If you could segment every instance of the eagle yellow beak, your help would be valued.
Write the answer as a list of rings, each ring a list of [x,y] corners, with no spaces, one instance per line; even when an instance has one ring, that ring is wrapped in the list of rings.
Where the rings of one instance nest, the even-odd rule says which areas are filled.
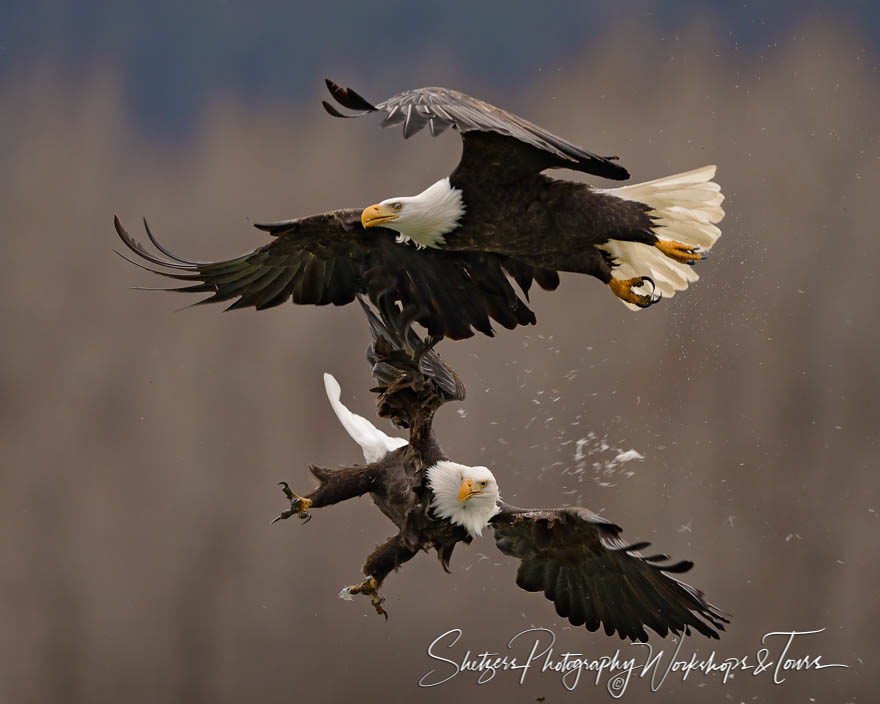
[[[485,493],[481,490],[473,488],[473,482],[470,478],[463,480],[458,493],[458,502],[461,503],[471,498],[472,496]]]
[[[380,204],[376,204],[370,206],[363,210],[361,217],[361,222],[364,228],[380,226],[389,221],[397,219],[400,215],[388,211]]]

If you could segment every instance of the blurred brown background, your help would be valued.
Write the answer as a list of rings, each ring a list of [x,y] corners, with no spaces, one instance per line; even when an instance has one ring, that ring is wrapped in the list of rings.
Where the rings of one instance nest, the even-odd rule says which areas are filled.
[[[532,294],[539,326],[440,347],[469,387],[467,402],[445,407],[437,421],[438,437],[454,459],[493,468],[507,500],[522,506],[585,504],[623,525],[626,536],[697,563],[687,579],[734,616],[720,643],[691,639],[682,651],[753,656],[765,631],[827,628],[795,650],[851,667],[799,674],[777,687],[766,677],[671,679],[654,695],[642,679],[629,685],[628,701],[870,701],[878,648],[878,449],[877,210],[880,94],[874,26],[847,15],[790,15],[772,41],[744,43],[710,10],[669,31],[644,6],[640,12],[607,20],[599,35],[546,64],[535,58],[500,82],[457,53],[454,27],[392,63],[354,55],[332,38],[290,96],[254,99],[232,88],[209,91],[186,129],[155,128],[138,110],[117,38],[71,76],[65,54],[47,50],[0,76],[0,208],[3,234],[0,294],[0,702],[445,701],[556,701],[608,697],[586,680],[571,694],[551,675],[532,675],[522,687],[510,673],[478,688],[470,674],[435,689],[419,689],[429,641],[457,625],[465,630],[461,650],[503,650],[508,638],[533,625],[556,629],[561,649],[611,655],[620,641],[568,627],[545,599],[514,587],[515,562],[498,553],[489,537],[457,550],[448,577],[432,555],[419,556],[386,582],[388,624],[362,600],[345,604],[335,594],[359,578],[363,557],[394,529],[366,498],[316,512],[310,525],[267,524],[284,506],[277,480],[308,491],[307,463],[345,464],[360,458],[324,400],[321,372],[334,372],[352,409],[373,419],[364,322],[358,309],[281,308],[223,314],[218,306],[173,313],[191,299],[129,290],[158,281],[114,256],[113,212],[133,227],[146,214],[160,238],[185,257],[216,258],[240,253],[265,241],[244,219],[290,217],[417,192],[455,166],[460,150],[456,135],[402,141],[398,131],[378,131],[376,121],[336,122],[321,111],[324,72],[373,99],[419,84],[452,85],[514,110],[599,153],[619,154],[637,182],[715,162],[726,199],[722,237],[693,289],[644,313],[630,314],[596,280],[566,276],[558,292]],[[531,29],[526,17],[503,40],[527,44]],[[630,448],[645,456],[621,465],[612,458]],[[385,37],[374,53],[393,52],[393,41]]]

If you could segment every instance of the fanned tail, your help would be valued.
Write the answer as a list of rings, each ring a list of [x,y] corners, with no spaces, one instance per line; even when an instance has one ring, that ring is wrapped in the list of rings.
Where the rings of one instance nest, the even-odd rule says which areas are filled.
[[[696,249],[704,256],[722,233],[716,225],[725,216],[721,204],[724,198],[719,185],[713,181],[716,165],[709,165],[694,170],[642,183],[611,189],[602,189],[600,192],[623,199],[642,203],[652,208],[647,214],[655,221],[651,229],[658,238],[673,241]],[[617,262],[615,276],[620,279],[628,279],[640,276],[651,276],[658,292],[668,299],[700,278],[693,267],[666,256],[660,249],[643,243],[610,240],[599,248],[610,253]],[[625,305],[635,311],[639,308],[624,301]]]
[[[330,373],[324,373],[324,379],[325,389],[331,405],[341,424],[356,443],[362,448],[365,459],[368,463],[376,462],[392,451],[407,444],[407,440],[397,437],[392,437],[377,428],[365,418],[350,411],[340,400],[341,389],[336,379]]]

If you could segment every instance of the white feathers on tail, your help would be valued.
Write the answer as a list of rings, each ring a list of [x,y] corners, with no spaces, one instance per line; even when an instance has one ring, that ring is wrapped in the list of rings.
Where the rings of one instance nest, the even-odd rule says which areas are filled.
[[[331,405],[339,421],[350,436],[362,449],[366,462],[371,463],[379,460],[392,451],[407,444],[407,440],[397,437],[392,437],[375,427],[372,423],[362,416],[352,413],[340,400],[341,388],[336,379],[330,373],[324,373],[324,379],[325,389]]]
[[[647,213],[656,220],[652,230],[660,239],[671,240],[705,251],[709,251],[722,232],[714,223],[720,222],[725,215],[721,205],[724,198],[717,183],[712,182],[717,166],[711,165],[686,172],[642,183],[611,189],[601,189],[600,192],[626,200],[641,202],[653,208]],[[616,278],[625,280],[639,276],[649,276],[655,281],[656,289],[665,298],[672,297],[676,291],[683,290],[700,278],[693,267],[676,261],[666,256],[656,247],[640,243],[610,240],[599,248],[610,253],[619,263],[614,274]],[[630,309],[639,310],[635,305],[624,302]]]

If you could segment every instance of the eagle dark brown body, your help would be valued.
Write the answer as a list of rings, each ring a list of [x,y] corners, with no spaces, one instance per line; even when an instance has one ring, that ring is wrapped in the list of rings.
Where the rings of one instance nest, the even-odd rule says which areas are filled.
[[[552,178],[535,170],[530,160],[524,158],[521,171],[508,165],[502,170],[492,160],[502,154],[510,154],[502,145],[509,137],[479,133],[473,136],[469,133],[463,136],[465,147],[462,161],[450,177],[451,186],[462,190],[467,209],[457,229],[447,235],[445,248],[454,251],[493,252],[543,271],[537,275],[547,277],[545,288],[555,287],[558,282],[557,270],[592,275],[607,284],[613,277],[608,256],[594,246],[615,238],[652,244],[658,239],[651,229],[652,221],[644,204],[603,194],[584,184]],[[543,163],[540,156],[536,156],[537,167]],[[499,180],[499,173],[508,177]]]
[[[435,550],[446,572],[454,549],[459,542],[469,543],[473,540],[464,528],[434,517],[430,511],[431,493],[426,481],[426,469],[441,460],[448,459],[438,444],[432,429],[433,416],[438,408],[448,400],[464,398],[464,386],[452,370],[445,366],[433,352],[408,329],[408,343],[418,342],[420,352],[414,360],[413,352],[406,352],[396,330],[390,330],[364,305],[374,339],[367,353],[380,386],[374,389],[378,394],[378,413],[400,426],[410,428],[410,442],[374,462],[363,465],[332,469],[310,465],[309,470],[320,484],[314,491],[303,497],[295,496],[283,482],[286,495],[291,499],[291,508],[277,518],[284,519],[294,515],[307,516],[308,509],[328,506],[369,493],[374,503],[398,527],[398,532],[379,545],[367,558],[362,573],[375,583],[351,588],[371,595],[378,613],[385,613],[377,593],[387,575],[422,551]]]
[[[369,493],[374,503],[398,527],[398,533],[390,537],[369,555],[363,567],[364,575],[374,577],[379,588],[388,574],[423,550],[435,549],[446,571],[454,548],[458,542],[470,543],[472,539],[464,528],[433,517],[430,511],[431,495],[425,481],[425,471],[428,466],[445,457],[433,441],[417,450],[411,445],[404,446],[375,463],[338,469],[329,469],[312,465],[308,468],[321,485],[303,498],[308,499],[310,508],[318,508],[334,504]]]

